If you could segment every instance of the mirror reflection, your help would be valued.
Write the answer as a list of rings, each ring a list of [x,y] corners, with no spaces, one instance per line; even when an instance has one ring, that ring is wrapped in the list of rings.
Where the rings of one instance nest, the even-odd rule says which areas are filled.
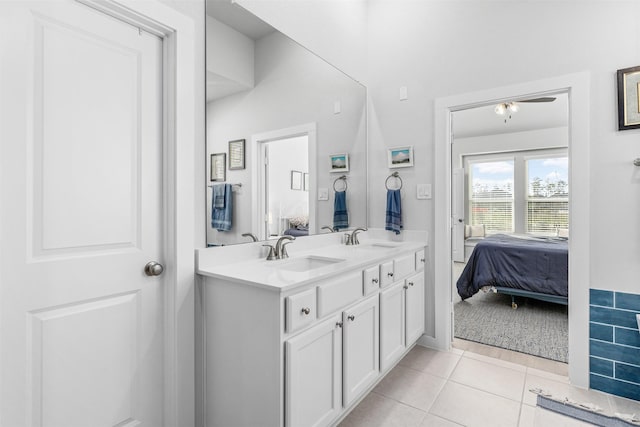
[[[336,192],[347,191],[338,198],[346,198],[347,218],[340,214],[339,223],[343,228],[366,227],[367,198],[366,187],[366,89],[351,78],[245,10],[226,1],[207,1],[207,8],[207,210],[207,245],[224,245],[268,239],[287,234],[299,237],[329,231],[329,227],[334,228],[334,208]],[[348,158],[348,168],[341,167],[335,159]],[[223,171],[220,159],[225,157]]]

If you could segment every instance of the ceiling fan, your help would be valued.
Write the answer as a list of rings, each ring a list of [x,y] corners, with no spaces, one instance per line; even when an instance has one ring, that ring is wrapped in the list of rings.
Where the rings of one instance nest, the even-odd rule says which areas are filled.
[[[540,103],[551,102],[555,101],[556,97],[540,97],[538,98],[522,99],[514,101],[504,102],[499,104],[495,106],[494,110],[497,115],[504,116],[508,114],[508,118],[511,119],[511,115],[519,111],[518,103]],[[505,123],[507,122],[507,118],[505,116]]]

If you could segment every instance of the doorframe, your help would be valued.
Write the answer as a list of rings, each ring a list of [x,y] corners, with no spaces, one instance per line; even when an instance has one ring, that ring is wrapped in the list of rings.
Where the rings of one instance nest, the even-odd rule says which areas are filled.
[[[261,209],[265,205],[263,193],[260,189],[264,186],[265,164],[260,160],[263,158],[261,144],[272,141],[297,137],[306,135],[308,138],[308,152],[309,174],[312,178],[310,182],[309,193],[309,234],[314,234],[318,231],[315,230],[317,218],[317,205],[316,201],[317,185],[315,184],[317,173],[317,156],[316,145],[317,141],[316,130],[316,122],[312,122],[296,126],[255,134],[251,136],[252,182],[252,212],[256,213],[252,219],[252,232],[258,236],[262,236],[261,232],[264,232],[264,219],[260,213]]]
[[[451,333],[453,311],[451,285],[451,170],[452,112],[501,102],[511,99],[534,97],[565,91],[569,96],[569,177],[572,184],[569,205],[569,223],[570,230],[569,253],[569,376],[571,383],[579,387],[589,388],[589,304],[590,272],[588,267],[590,263],[590,191],[590,134],[589,119],[590,75],[587,71],[553,78],[435,99],[435,159],[434,180],[436,188],[441,189],[434,196],[435,215],[434,252],[434,286],[435,336],[426,339],[426,344],[441,349],[449,349],[453,338]]]
[[[195,91],[194,78],[196,74],[195,25],[192,19],[158,0],[147,1],[131,0],[74,0],[162,38],[163,46],[163,167],[163,238],[165,270],[163,285],[165,289],[164,302],[164,418],[165,426],[195,426],[194,403],[195,399],[194,276],[195,221],[195,180],[193,172],[193,164],[195,156],[196,103],[199,99]]]

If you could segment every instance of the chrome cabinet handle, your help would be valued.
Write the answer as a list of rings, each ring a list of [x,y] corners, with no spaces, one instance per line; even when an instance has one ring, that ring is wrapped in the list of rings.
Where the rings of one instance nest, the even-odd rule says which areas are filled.
[[[388,272],[390,273],[387,273],[388,278],[389,277],[393,277],[394,273],[392,272]]]
[[[309,309],[311,308],[306,307],[301,309],[301,313],[306,314],[304,315],[309,315],[311,310]]]
[[[372,282],[377,284],[379,281],[377,278],[373,278],[372,281]]]
[[[405,285],[403,287],[405,290],[409,288],[407,287],[409,286]]]
[[[341,328],[342,328],[343,324],[342,322],[337,322],[336,325],[336,327]]]
[[[161,275],[164,270],[164,267],[159,263],[155,261],[150,261],[145,265],[144,270],[144,271],[147,276],[157,276]]]
[[[425,262],[425,258],[421,258],[420,261],[420,262],[424,263]]]
[[[414,286],[414,283],[412,282],[408,282],[409,287],[410,286]]]
[[[346,318],[348,318],[348,320],[353,321],[355,320],[355,316],[354,315],[350,315]]]

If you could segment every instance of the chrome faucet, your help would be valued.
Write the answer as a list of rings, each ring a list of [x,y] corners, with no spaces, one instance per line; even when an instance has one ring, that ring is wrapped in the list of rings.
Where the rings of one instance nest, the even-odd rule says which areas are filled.
[[[324,226],[320,228],[323,229],[328,229],[331,233],[335,232],[334,228],[330,226]]]
[[[275,247],[269,244],[262,245],[269,247],[269,252],[266,259],[271,260],[283,259],[288,258],[288,254],[286,250],[285,245],[291,243],[291,241],[295,240],[295,237],[286,235],[279,238],[276,243]],[[285,240],[290,240],[286,242]]]
[[[288,255],[285,246],[286,244],[291,243],[291,241],[295,240],[295,237],[286,235],[279,238],[276,244],[275,250],[277,259],[283,259],[288,258]],[[284,242],[284,240],[289,240],[289,242]]]
[[[358,239],[357,234],[362,231],[367,231],[367,229],[365,228],[356,228],[351,234],[347,234],[347,239],[345,243],[347,245],[356,245],[360,244]]]
[[[258,239],[254,234],[250,233],[244,233],[243,232],[242,237],[249,237],[254,241],[252,242],[257,242],[258,240]]]

